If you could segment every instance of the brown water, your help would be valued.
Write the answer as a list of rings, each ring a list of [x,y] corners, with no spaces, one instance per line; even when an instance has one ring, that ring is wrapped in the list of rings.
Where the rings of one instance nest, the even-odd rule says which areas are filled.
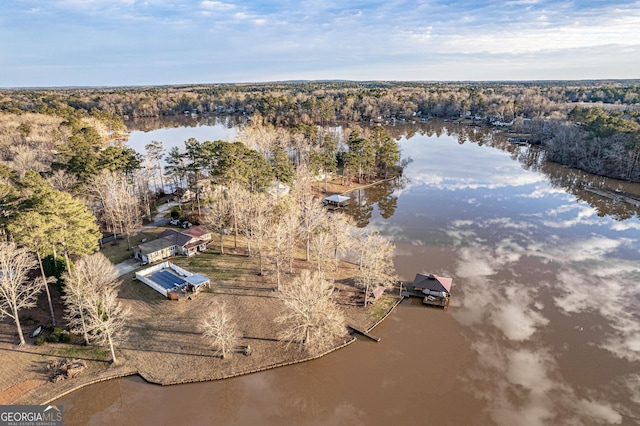
[[[416,273],[435,273],[454,277],[449,311],[426,308],[406,299],[373,333],[382,338],[380,343],[363,340],[319,360],[224,381],[168,387],[150,385],[137,378],[125,378],[90,386],[61,399],[67,424],[366,425],[543,425],[640,424],[640,220],[634,207],[583,191],[582,182],[640,194],[640,186],[593,177],[542,162],[536,149],[512,146],[488,132],[470,135],[437,125],[428,129],[397,129],[404,155],[412,157],[405,180],[354,193],[351,211],[362,225],[376,228],[396,242],[396,269],[401,279],[411,281]]]

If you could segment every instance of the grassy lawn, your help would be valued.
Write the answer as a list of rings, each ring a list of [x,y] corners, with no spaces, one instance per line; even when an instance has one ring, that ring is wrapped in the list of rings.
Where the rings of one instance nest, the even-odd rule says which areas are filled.
[[[90,346],[68,345],[69,346],[62,347],[55,350],[56,354],[61,357],[78,358],[88,360],[103,361],[110,358],[109,350],[105,349],[98,348]]]
[[[115,241],[107,243],[104,246],[100,251],[102,253],[114,264],[122,262],[132,257],[133,255],[133,250],[128,250],[126,236]],[[131,235],[131,246],[133,247],[141,243],[144,238],[148,241],[155,239],[165,228],[157,227],[159,228],[153,228]]]
[[[371,306],[370,315],[373,323],[378,322],[389,310],[398,300],[397,295],[397,287],[394,295],[388,293],[383,295],[379,300],[375,301],[373,305]]]
[[[199,273],[208,277],[214,282],[223,282],[227,283],[243,281],[247,278],[246,275],[254,278],[259,268],[257,256],[250,258],[241,254],[231,254],[226,243],[233,244],[231,237],[229,241],[225,241],[225,250],[228,252],[223,255],[219,255],[219,249],[214,242],[210,245],[208,250],[191,257],[177,256],[170,258],[169,261],[193,273]]]

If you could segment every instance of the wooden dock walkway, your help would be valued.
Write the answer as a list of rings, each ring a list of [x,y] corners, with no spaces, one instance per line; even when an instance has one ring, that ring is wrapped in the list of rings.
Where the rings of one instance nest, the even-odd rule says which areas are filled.
[[[417,291],[403,290],[401,294],[404,297],[408,298],[413,297],[422,299],[422,303],[425,305],[430,306],[443,308],[446,310],[449,304],[449,298],[435,297],[431,298],[434,300],[429,300],[427,296],[426,296],[421,292]]]
[[[347,327],[351,328],[354,331],[368,338],[377,342],[379,342],[381,339],[378,337],[372,335],[365,331],[355,327],[351,325],[347,325]]]

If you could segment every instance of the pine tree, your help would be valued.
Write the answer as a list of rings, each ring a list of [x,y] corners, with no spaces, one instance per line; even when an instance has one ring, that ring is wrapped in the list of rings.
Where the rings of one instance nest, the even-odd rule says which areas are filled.
[[[43,267],[42,257],[50,251],[54,243],[52,240],[52,233],[61,224],[57,216],[47,215],[42,214],[36,211],[29,211],[22,214],[10,223],[8,228],[14,240],[18,243],[28,248],[36,254],[41,274],[42,283],[46,293],[53,325],[56,325],[55,316],[50,291],[48,287],[48,280]]]

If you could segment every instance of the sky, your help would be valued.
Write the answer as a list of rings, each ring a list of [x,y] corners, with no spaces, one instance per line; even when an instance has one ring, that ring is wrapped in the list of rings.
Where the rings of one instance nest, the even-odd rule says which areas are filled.
[[[342,0],[261,1],[249,0],[13,0],[3,2],[0,23],[0,87],[112,86],[260,82],[291,80],[380,80],[411,81],[605,79],[640,78],[640,0],[581,0],[567,1],[533,0],[482,1],[476,0],[398,0],[376,1]]]

